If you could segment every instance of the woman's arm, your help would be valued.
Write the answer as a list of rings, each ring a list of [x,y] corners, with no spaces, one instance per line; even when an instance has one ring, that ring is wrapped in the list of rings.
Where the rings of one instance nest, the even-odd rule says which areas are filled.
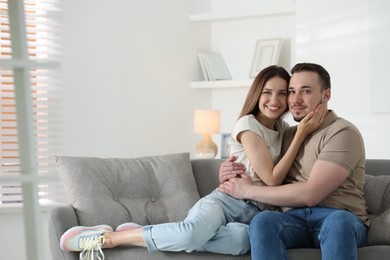
[[[308,114],[300,123],[297,131],[292,142],[287,151],[278,163],[274,166],[271,156],[265,143],[258,135],[250,131],[246,131],[242,132],[238,135],[238,139],[242,144],[246,153],[247,153],[248,159],[254,170],[259,177],[266,185],[271,186],[280,185],[286,176],[298,152],[299,148],[307,135],[317,129],[321,123],[327,111],[321,107],[323,105],[319,105],[315,111]]]

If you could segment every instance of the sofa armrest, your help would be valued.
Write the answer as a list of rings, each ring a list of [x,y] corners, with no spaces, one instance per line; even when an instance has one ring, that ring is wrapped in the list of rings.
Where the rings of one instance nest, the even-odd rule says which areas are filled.
[[[387,208],[386,210],[379,215],[374,217],[371,219],[371,223],[368,234],[368,245],[390,245],[390,208]]]
[[[66,206],[56,207],[51,210],[49,214],[48,226],[50,251],[51,253],[52,259],[65,260],[78,260],[78,254],[71,252],[65,252],[60,249],[60,239],[63,233],[70,228],[79,225],[77,217],[73,207],[70,205]]]
[[[368,232],[367,241],[368,245],[390,245],[390,234],[388,230],[390,230],[390,176],[384,175],[374,176],[366,174],[365,178],[364,195],[367,205],[367,211],[369,215],[371,222]]]

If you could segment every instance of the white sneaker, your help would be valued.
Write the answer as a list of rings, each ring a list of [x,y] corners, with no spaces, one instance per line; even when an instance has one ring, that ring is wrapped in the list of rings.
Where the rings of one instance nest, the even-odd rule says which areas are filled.
[[[60,246],[63,251],[80,251],[79,260],[90,259],[95,259],[95,254],[97,259],[104,260],[104,255],[102,249],[102,247],[105,241],[103,234],[107,232],[111,232],[113,231],[111,227],[106,225],[101,225],[92,227],[77,226],[72,228],[65,232],[62,236],[60,242]]]

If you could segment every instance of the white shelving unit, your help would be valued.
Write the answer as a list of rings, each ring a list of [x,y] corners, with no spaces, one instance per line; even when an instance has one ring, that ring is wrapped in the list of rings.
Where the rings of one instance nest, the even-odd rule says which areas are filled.
[[[243,12],[225,13],[202,13],[190,15],[190,22],[216,22],[229,20],[240,19],[247,19],[259,17],[275,16],[279,16],[290,15],[295,14],[295,6],[290,6],[292,7],[287,7],[276,10],[260,11]],[[234,79],[232,80],[206,81],[195,81],[191,82],[190,87],[194,89],[212,89],[233,88],[237,88],[250,87],[254,79],[244,79],[238,80]]]

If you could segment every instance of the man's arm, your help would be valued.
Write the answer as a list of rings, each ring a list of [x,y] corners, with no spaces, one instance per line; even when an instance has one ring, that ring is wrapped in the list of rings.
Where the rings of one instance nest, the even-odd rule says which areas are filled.
[[[279,186],[275,186],[271,187],[267,186],[254,186],[250,180],[244,175],[240,178],[231,179],[221,184],[218,190],[240,199],[250,199],[277,206],[287,206],[291,207],[308,206],[315,206],[328,196],[347,179],[349,174],[348,170],[334,163],[326,161],[318,160],[314,165],[311,171],[310,176],[307,182],[300,182]]]

